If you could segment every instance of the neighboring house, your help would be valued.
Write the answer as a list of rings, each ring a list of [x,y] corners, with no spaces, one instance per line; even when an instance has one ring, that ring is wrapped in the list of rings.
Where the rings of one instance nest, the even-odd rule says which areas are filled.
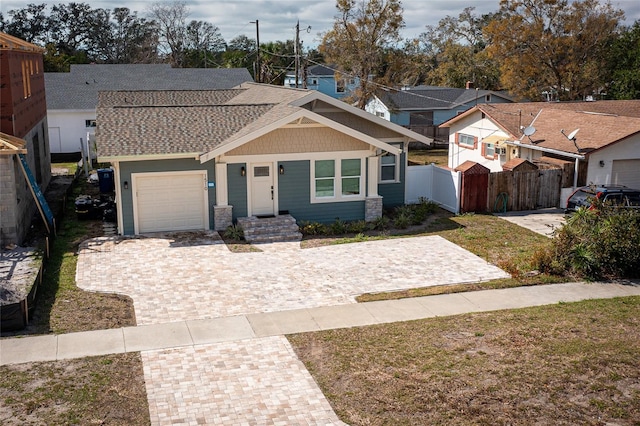
[[[32,172],[36,181],[43,191],[48,186],[51,176],[51,171],[48,140],[43,60],[44,49],[4,33],[0,33],[0,241],[2,247],[11,244],[21,244],[29,229],[33,215],[36,211],[36,204],[21,168],[17,154],[25,155],[29,168]]]
[[[248,71],[243,68],[234,69],[214,68],[173,68],[168,64],[86,64],[78,65],[72,64],[69,73],[45,73],[47,96],[47,109],[51,150],[52,154],[61,154],[78,153],[91,147],[87,145],[90,135],[94,134],[96,123],[96,109],[99,91],[108,90],[204,90],[232,88],[244,82],[253,81]]]
[[[360,78],[343,75],[336,71],[333,66],[322,65],[318,64],[308,68],[306,72],[306,89],[315,90],[337,99],[342,99],[352,95],[355,90],[359,87]],[[295,73],[285,75],[284,87],[296,88],[296,80]],[[298,88],[304,88],[303,79],[298,79]]]
[[[136,234],[155,231],[198,229],[224,230],[240,217],[290,214],[297,220],[325,222],[373,219],[381,215],[383,207],[405,204],[406,146],[411,141],[430,143],[429,139],[316,91],[280,87],[254,83],[245,83],[235,89],[207,91],[178,91],[102,92],[98,103],[96,136],[99,162],[111,162],[115,170],[118,228],[120,234]]]
[[[495,172],[512,167],[514,159],[523,159],[542,167],[553,165],[573,165],[573,187],[592,183],[601,184],[620,184],[640,188],[640,100],[610,101],[555,103],[523,103],[479,105],[441,125],[450,130],[448,167],[454,169],[466,161],[476,162]]]
[[[440,141],[448,141],[447,128],[437,129],[440,124],[458,115],[479,104],[509,103],[513,100],[503,93],[487,90],[475,90],[469,82],[466,89],[431,86],[419,86],[401,90],[381,89],[377,91],[375,96],[368,102],[365,108],[370,113]]]

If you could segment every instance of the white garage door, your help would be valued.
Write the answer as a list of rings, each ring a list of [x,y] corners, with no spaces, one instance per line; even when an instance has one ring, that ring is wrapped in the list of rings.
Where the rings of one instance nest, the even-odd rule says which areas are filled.
[[[196,172],[156,173],[148,173],[132,174],[132,183],[134,210],[135,233],[205,229],[208,228],[208,218],[206,180],[206,172]]]
[[[636,189],[640,187],[640,159],[632,159],[628,160],[614,160],[612,167],[612,183],[623,185]]]

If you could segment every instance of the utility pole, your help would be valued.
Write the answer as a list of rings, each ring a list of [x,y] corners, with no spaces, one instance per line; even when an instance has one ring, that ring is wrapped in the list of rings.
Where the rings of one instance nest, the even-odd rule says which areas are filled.
[[[298,19],[296,26],[296,35],[294,51],[295,57],[295,87],[298,88],[299,86],[299,71],[300,67],[299,50],[299,21]]]
[[[256,82],[260,83],[261,81],[260,55],[259,26],[259,20],[254,20],[256,21],[252,21],[249,23],[255,23],[256,27],[256,60],[255,64],[256,64],[255,76]]]
[[[296,78],[295,87],[298,88],[299,86],[299,80],[300,74],[307,74],[300,72],[300,40],[299,36],[300,32],[299,19],[296,25],[296,34],[294,50],[295,58],[295,80]],[[303,88],[306,88],[306,75],[304,75]],[[310,31],[312,26],[308,26],[305,30],[308,34]]]

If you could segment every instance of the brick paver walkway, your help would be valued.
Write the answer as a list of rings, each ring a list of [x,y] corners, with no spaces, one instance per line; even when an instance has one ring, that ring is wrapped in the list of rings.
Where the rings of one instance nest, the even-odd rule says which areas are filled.
[[[431,236],[328,246],[302,250],[291,244],[263,246],[265,251],[255,253],[231,253],[215,234],[184,234],[128,239],[105,237],[87,241],[81,247],[76,275],[78,286],[87,290],[120,293],[132,297],[139,325],[354,303],[358,294],[464,282],[473,282],[505,277],[507,273],[440,237]],[[295,355],[283,336],[180,349],[142,352],[152,424],[295,425],[318,425],[341,424],[312,378]]]

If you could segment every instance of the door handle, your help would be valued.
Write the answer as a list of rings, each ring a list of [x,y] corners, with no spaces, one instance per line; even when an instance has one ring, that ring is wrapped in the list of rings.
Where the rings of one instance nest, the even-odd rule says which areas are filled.
[[[275,187],[271,186],[271,198],[273,201],[274,197],[274,188]]]

